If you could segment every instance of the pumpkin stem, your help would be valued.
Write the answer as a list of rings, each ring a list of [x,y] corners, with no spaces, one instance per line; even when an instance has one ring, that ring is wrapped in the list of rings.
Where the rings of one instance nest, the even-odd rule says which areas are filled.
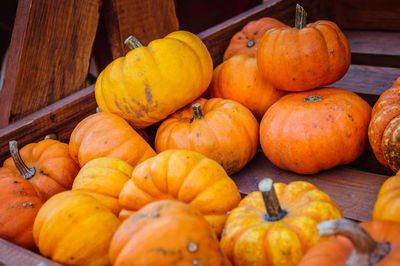
[[[295,22],[295,26],[297,29],[301,29],[305,27],[307,22],[306,23],[307,17],[307,13],[303,7],[301,5],[297,4],[296,5],[296,9]]]
[[[43,138],[46,139],[58,140],[58,138],[56,134],[54,133],[52,133],[47,135]]]
[[[267,213],[266,220],[269,221],[278,221],[282,219],[287,213],[286,211],[281,209],[278,198],[277,197],[276,192],[273,186],[273,182],[271,178],[266,178],[262,180],[261,180],[258,185],[259,189],[262,194],[266,210],[266,215]]]
[[[21,177],[27,180],[31,179],[35,174],[36,171],[34,167],[29,168],[23,161],[19,153],[17,142],[18,141],[13,140],[9,142],[10,153],[15,165],[19,172]]]
[[[135,37],[131,35],[131,36],[128,37],[124,42],[124,44],[128,46],[129,49],[133,50],[135,49],[143,46]]]
[[[192,123],[193,121],[199,119],[203,119],[204,117],[201,110],[201,105],[198,103],[192,105],[193,113],[194,114],[192,119],[191,120]]]
[[[370,236],[368,232],[357,223],[353,221],[346,219],[337,219],[323,222],[317,225],[319,232],[320,236],[331,235],[342,235],[349,239],[353,244],[355,248],[349,257],[345,264],[346,266],[359,265],[374,265],[377,263],[389,253],[391,249],[389,242],[377,242]]]

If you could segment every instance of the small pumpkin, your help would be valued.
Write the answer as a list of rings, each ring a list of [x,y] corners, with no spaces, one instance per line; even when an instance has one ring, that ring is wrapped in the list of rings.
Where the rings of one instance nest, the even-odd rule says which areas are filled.
[[[354,221],[343,219],[326,221],[318,225],[319,233],[322,236],[331,236],[328,240],[322,241],[311,249],[303,258],[298,266],[338,266],[345,265],[349,266],[372,265],[380,266],[387,265],[398,265],[400,260],[400,223],[384,221],[366,222],[358,224]]]
[[[400,170],[400,76],[392,87],[384,92],[375,104],[372,110],[372,115],[368,131],[369,142],[377,159],[380,163],[396,172]]]
[[[337,88],[323,88],[310,91],[291,93],[284,96],[267,110],[260,124],[260,141],[263,152],[271,162],[280,168],[292,171],[301,174],[313,174],[325,169],[329,169],[335,166],[349,163],[361,155],[365,148],[368,140],[367,136],[368,126],[370,119],[371,108],[367,102],[353,92]]]
[[[257,67],[256,59],[247,55],[241,54],[243,55],[235,55],[222,63],[214,70],[212,82],[209,88],[210,97],[229,99],[239,102],[250,110],[256,118],[260,120],[268,108],[281,97],[286,93],[273,87],[272,84],[261,75]]]
[[[182,149],[196,151],[216,161],[221,164],[229,175],[238,171],[244,167],[254,156],[258,147],[258,122],[248,109],[235,101],[216,98],[208,99],[200,98],[184,109],[174,114],[163,122],[157,131],[155,142],[155,148],[158,153],[170,149]]]
[[[17,141],[10,141],[10,149],[11,157],[4,161],[3,168],[7,168],[14,175],[19,176],[30,181],[40,193],[40,197],[45,201],[55,194],[66,190],[71,189],[73,181],[79,170],[79,167],[69,155],[69,148],[67,144],[51,139],[45,139],[36,143],[29,143],[20,150],[18,150]]]
[[[117,158],[127,162],[133,166],[155,155],[154,151],[148,143],[122,118],[116,115],[110,113],[100,112],[89,116],[82,120],[74,129],[70,136],[69,151],[72,158],[82,167],[88,162],[96,158],[103,157],[108,157]]]
[[[144,128],[161,120],[199,97],[207,88],[212,79],[213,64],[209,53],[205,45],[196,35],[186,31],[177,31],[169,34],[165,38],[152,41],[147,47],[143,47],[137,40],[128,42],[133,49],[124,57],[120,57],[109,64],[100,74],[96,81],[95,90],[96,102],[102,111],[116,114],[124,118],[136,129]]]
[[[209,159],[202,155],[196,152],[184,150],[167,150],[143,162],[136,167],[132,173],[132,177],[123,187],[119,196],[119,201],[122,208],[119,218],[123,220],[147,204],[157,200],[168,199],[175,199],[183,202],[200,211],[205,217],[217,234],[220,235],[227,216],[227,212],[234,208],[239,202],[241,197],[236,185],[229,177],[221,166],[216,161]]]
[[[54,196],[46,202],[39,211],[34,223],[33,233],[34,239],[42,255],[48,257],[57,262],[66,265],[110,265],[108,253],[111,240],[120,223],[119,219],[106,207],[93,197],[85,193],[77,191],[65,191]]]
[[[119,193],[124,185],[130,178],[134,168],[126,162],[115,158],[109,158],[104,157],[100,158],[97,158],[86,163],[82,169],[80,170],[73,183],[72,190],[82,191],[89,194],[98,200],[107,207],[108,207],[117,217],[121,209],[118,200]]]
[[[346,38],[337,25],[333,22],[325,20],[320,20],[306,25],[306,13],[303,8],[298,5],[296,9],[296,24],[295,28],[287,27],[274,28],[267,31],[260,40],[256,56],[259,69],[263,76],[272,83],[275,88],[287,91],[304,91],[316,88],[320,86],[330,84],[338,80],[344,76],[348,69],[350,64],[350,50],[348,42]]]
[[[318,232],[316,227],[319,222],[343,217],[341,211],[328,195],[318,189],[313,185],[307,182],[299,181],[292,182],[287,185],[280,183],[273,184],[271,179],[265,178],[259,184],[260,191],[252,192],[241,201],[238,207],[231,211],[226,222],[220,244],[224,253],[235,266],[266,265],[296,265],[307,251],[317,243]]]
[[[113,265],[185,265],[231,265],[222,252],[219,245],[218,239],[206,220],[198,211],[186,204],[175,200],[162,200],[150,203],[142,208],[123,222],[115,234],[111,243],[110,250],[110,257]]]
[[[241,54],[245,54],[255,58],[257,50],[259,40],[268,29],[279,27],[287,27],[285,24],[276,19],[269,17],[263,17],[263,18],[247,23],[242,29],[233,36],[224,54],[223,61],[227,60],[235,55]]]

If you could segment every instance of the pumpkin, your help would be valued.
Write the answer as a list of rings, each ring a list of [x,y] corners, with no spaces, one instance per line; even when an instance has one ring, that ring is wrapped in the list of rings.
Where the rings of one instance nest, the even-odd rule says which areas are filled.
[[[244,167],[254,156],[258,147],[258,122],[249,110],[242,105],[234,101],[217,98],[209,99],[200,98],[191,105],[173,115],[162,123],[157,131],[155,142],[155,148],[158,153],[170,149],[184,149],[198,152],[216,161],[221,164],[229,175],[238,171]]]
[[[25,179],[29,180],[39,192],[41,198],[45,201],[55,194],[66,190],[71,189],[73,181],[79,170],[79,167],[69,155],[69,148],[67,144],[51,139],[45,139],[36,143],[29,143],[20,150],[18,150],[17,141],[10,141],[10,149],[11,157],[4,161],[3,168],[8,168],[13,175],[20,176]]]
[[[34,223],[33,233],[34,239],[42,255],[48,257],[57,262],[66,265],[110,265],[108,252],[112,237],[120,224],[119,219],[106,207],[93,197],[85,193],[77,191],[65,191],[54,196],[46,202],[42,206],[38,213]]]
[[[0,168],[0,237],[16,244],[22,247],[29,249],[34,250],[36,246],[33,239],[33,224],[37,213],[42,205],[42,200],[39,193],[29,181],[16,175],[8,169],[4,168]]]
[[[214,70],[213,77],[209,90],[211,97],[229,99],[237,101],[249,109],[256,118],[260,120],[268,108],[281,97],[286,93],[275,88],[264,78],[263,78],[258,70],[256,59],[247,55],[235,55],[221,64]]]
[[[392,87],[383,93],[373,107],[371,120],[369,125],[368,134],[370,144],[377,159],[380,163],[396,172],[400,170],[400,76]]]
[[[133,167],[124,161],[114,158],[107,158],[103,157],[101,158],[97,158],[85,164],[81,169],[75,179],[71,190],[76,190],[86,192],[98,200],[104,205],[107,206],[117,217],[121,209],[118,200],[119,193],[124,185],[130,178],[133,171]]]
[[[302,259],[299,266],[336,266],[345,265],[350,266],[373,265],[379,266],[388,265],[399,265],[400,257],[400,223],[384,221],[366,222],[359,224],[353,221],[344,219],[337,219],[339,220],[326,221],[318,225],[319,234],[325,238],[325,236],[331,236],[328,240],[322,241],[311,249]]]
[[[305,12],[299,11],[300,15],[296,15],[296,28],[286,27],[274,28],[267,31],[260,40],[257,52],[257,63],[260,71],[265,78],[272,83],[275,88],[287,91],[304,91],[316,88],[320,86],[330,84],[338,80],[344,76],[348,69],[350,64],[350,49],[347,39],[335,23],[330,21],[321,20],[305,25]]]
[[[260,124],[260,142],[263,151],[270,161],[280,168],[292,171],[301,174],[313,174],[325,169],[329,169],[335,166],[349,163],[361,155],[367,144],[367,132],[370,119],[371,107],[363,99],[353,92],[336,88],[323,88],[310,91],[291,93],[284,96],[268,109]]]
[[[147,47],[143,47],[138,41],[127,41],[133,49],[124,57],[120,57],[109,64],[100,74],[96,81],[95,90],[96,102],[102,111],[116,114],[127,120],[134,128],[141,129],[158,122],[197,98],[206,90],[212,78],[213,64],[209,53],[205,45],[196,35],[186,31],[177,31],[169,34],[165,38],[152,41]]]
[[[116,232],[111,243],[110,252],[110,257],[113,265],[180,265],[231,265],[223,254],[219,245],[218,239],[206,220],[198,211],[186,204],[175,200],[161,200],[149,204],[144,207],[124,221]]]
[[[233,56],[239,54],[245,54],[255,58],[257,50],[259,40],[268,29],[279,27],[285,27],[286,25],[279,21],[273,18],[269,17],[263,17],[263,18],[247,23],[242,29],[233,36],[224,54],[223,61],[227,60]]]
[[[227,219],[220,244],[224,253],[235,266],[266,265],[296,265],[307,251],[317,243],[318,232],[316,227],[319,222],[331,219],[341,218],[342,214],[340,210],[327,194],[319,190],[313,185],[307,182],[299,181],[292,182],[287,185],[280,183],[273,184],[272,179],[266,178],[259,183],[260,191],[252,192],[241,201],[238,207],[232,210]]]
[[[227,212],[234,208],[239,202],[241,197],[235,183],[229,177],[221,166],[216,162],[196,152],[183,150],[167,150],[143,162],[136,167],[133,172],[130,180],[126,182],[119,195],[119,202],[123,209],[119,216],[122,220],[126,219],[129,215],[138,210],[147,204],[157,200],[168,199],[175,199],[183,202],[200,211],[211,225],[215,232],[220,235],[227,216]]]
[[[396,175],[389,178],[384,182],[380,189],[374,206],[373,213],[373,220],[386,220],[398,222],[400,223],[400,170]]]
[[[82,120],[74,129],[70,136],[69,151],[72,158],[82,167],[88,162],[96,158],[103,157],[108,157],[117,158],[127,162],[133,166],[155,155],[154,151],[148,143],[122,118],[116,115],[110,113],[100,112],[89,116]]]

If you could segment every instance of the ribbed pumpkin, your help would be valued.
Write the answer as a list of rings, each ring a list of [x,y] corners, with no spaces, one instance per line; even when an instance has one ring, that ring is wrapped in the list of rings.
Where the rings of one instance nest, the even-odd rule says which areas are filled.
[[[93,197],[85,193],[77,191],[66,191],[56,195],[47,201],[39,211],[34,223],[33,233],[35,242],[39,249],[41,254],[59,263],[66,265],[110,265],[108,252],[112,237],[120,224],[119,219],[106,207]]]
[[[244,265],[248,266],[255,265],[259,266],[266,265],[296,265],[307,251],[317,243],[318,232],[316,227],[319,222],[331,219],[341,218],[342,214],[340,210],[327,194],[319,190],[312,184],[301,181],[292,182],[287,185],[280,183],[273,184],[272,179],[263,179],[259,185],[260,192],[252,192],[241,201],[238,207],[232,210],[228,217],[220,243],[224,253],[233,264],[237,266]]]
[[[235,101],[216,98],[208,99],[200,98],[184,109],[174,114],[163,122],[160,126],[157,131],[155,142],[155,148],[158,153],[170,149],[184,149],[198,152],[216,161],[221,164],[229,175],[238,171],[244,167],[254,156],[258,147],[258,122],[248,109]]]
[[[40,194],[29,181],[18,176],[6,168],[0,168],[0,237],[16,244],[22,247],[33,250],[36,246],[33,239],[33,224],[38,211],[42,205],[42,199],[40,198]]]
[[[11,158],[6,159],[4,162],[3,167],[9,169],[13,175],[20,176],[30,181],[40,193],[40,197],[45,201],[55,194],[66,190],[71,189],[73,181],[79,170],[79,167],[70,156],[68,145],[52,139],[46,139],[35,143],[29,143],[19,150],[18,149],[16,141],[11,141],[10,146]]]
[[[234,100],[242,104],[250,110],[257,119],[261,119],[267,109],[281,97],[285,94],[285,92],[274,88],[270,82],[264,78],[263,78],[258,69],[256,59],[247,55],[236,55],[221,64],[214,70],[212,82],[210,86],[209,91],[211,97],[229,99]]]
[[[280,168],[303,174],[314,174],[321,170],[329,169],[335,166],[349,163],[361,155],[365,148],[368,140],[367,136],[368,126],[370,119],[371,107],[363,99],[353,92],[336,88],[322,88],[310,91],[293,93],[284,96],[268,109],[260,124],[260,141],[262,149],[271,162]]]
[[[162,39],[153,40],[146,48],[136,41],[132,45],[133,50],[124,57],[120,57],[112,62],[102,71],[97,79],[95,87],[95,95],[97,104],[103,112],[111,112],[124,118],[136,129],[144,128],[161,120],[199,97],[207,88],[211,81],[213,68],[211,57],[205,45],[196,35],[186,31],[177,31],[169,34]]]
[[[198,211],[186,204],[175,200],[162,200],[148,204],[123,222],[115,234],[110,247],[110,257],[113,265],[152,265],[156,266],[161,265],[165,266],[184,265],[231,265],[222,252],[219,245],[218,239],[206,220]]]
[[[122,118],[116,115],[109,113],[101,112],[89,116],[84,119],[76,126],[71,134],[69,145],[69,151],[73,159],[82,167],[88,162],[96,158],[103,157],[111,157],[123,160],[134,166],[150,157],[156,154],[149,144]]]
[[[257,63],[262,75],[272,83],[275,88],[288,91],[304,91],[316,88],[319,86],[331,84],[344,76],[348,69],[350,64],[350,49],[347,39],[335,23],[330,21],[322,20],[311,23],[306,26],[304,12],[299,12],[296,18],[296,28],[286,27],[274,28],[267,31],[260,40],[257,53]]]
[[[378,194],[377,199],[374,206],[373,213],[373,221],[380,220],[386,220],[398,222],[400,223],[400,170],[396,175],[391,177],[387,179],[381,187]]]
[[[73,183],[72,190],[76,190],[86,192],[98,200],[104,205],[110,209],[117,217],[121,209],[118,200],[119,193],[124,185],[130,178],[134,168],[126,162],[119,159],[101,157],[88,162],[84,166],[79,172]]]
[[[321,236],[337,235],[331,236],[328,240],[322,241],[311,249],[303,258],[299,266],[359,266],[365,265],[388,266],[394,266],[399,265],[400,259],[400,223],[381,221],[367,222],[359,224],[349,220],[343,219],[328,221],[318,225],[319,232]]]
[[[245,54],[255,58],[257,50],[259,40],[267,30],[277,27],[283,27],[287,26],[281,22],[273,18],[269,17],[263,17],[263,18],[250,22],[243,27],[241,31],[237,32],[232,38],[224,54],[223,60],[225,61],[235,55],[241,54]]]
[[[372,116],[369,127],[368,134],[370,143],[376,157],[380,163],[396,172],[400,170],[400,78],[398,78],[393,87],[385,91],[379,98],[375,104],[372,111]]]
[[[240,200],[240,195],[234,182],[229,177],[221,166],[216,162],[198,153],[184,150],[167,150],[154,157],[147,160],[137,166],[132,173],[132,177],[125,185],[121,191],[119,198],[120,205],[124,208],[120,214],[120,219],[125,219],[131,214],[151,202],[164,199],[175,199],[188,204],[202,213],[218,235],[221,233],[223,227],[227,216],[227,212],[236,207]]]

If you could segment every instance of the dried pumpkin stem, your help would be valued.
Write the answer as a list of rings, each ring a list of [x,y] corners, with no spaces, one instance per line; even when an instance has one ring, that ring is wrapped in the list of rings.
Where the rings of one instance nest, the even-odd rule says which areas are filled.
[[[202,113],[201,107],[202,106],[198,103],[192,105],[193,113],[193,119],[192,117],[191,122],[193,122],[195,120],[199,119],[203,119],[204,117]]]
[[[266,213],[267,215],[266,220],[271,221],[277,221],[282,219],[287,213],[287,212],[281,209],[278,198],[277,197],[276,192],[273,186],[273,182],[271,178],[266,178],[262,180],[261,180],[258,185],[259,189],[262,194],[264,202],[266,209]]]
[[[124,42],[124,44],[128,46],[129,49],[133,50],[135,49],[143,46],[135,37],[131,35],[131,36],[128,37]]]
[[[52,133],[47,135],[43,138],[46,139],[58,140],[58,138],[56,134],[54,133]]]
[[[295,26],[297,29],[301,29],[305,27],[307,23],[307,13],[303,7],[301,5],[297,4],[296,5],[296,9],[295,22]]]
[[[374,265],[387,255],[390,251],[391,247],[389,242],[378,242],[373,239],[366,230],[357,223],[353,221],[346,219],[339,219],[327,221],[320,223],[317,227],[321,236],[332,235],[342,235],[349,239],[353,244],[355,248],[349,257],[345,264],[346,266],[359,265]]]
[[[27,180],[31,179],[35,174],[36,171],[34,167],[29,168],[23,161],[19,153],[17,141],[13,140],[9,142],[10,153],[15,165],[19,172],[21,177]]]

